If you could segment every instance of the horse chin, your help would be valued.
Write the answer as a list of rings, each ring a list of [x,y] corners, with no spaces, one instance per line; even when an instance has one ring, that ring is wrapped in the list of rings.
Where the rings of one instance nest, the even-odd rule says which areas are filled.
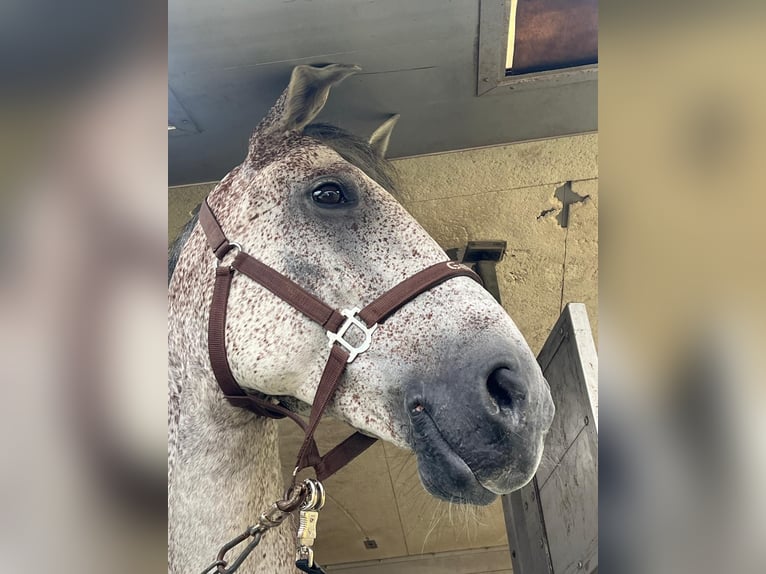
[[[483,506],[490,504],[500,495],[508,494],[527,485],[534,475],[537,464],[528,472],[506,471],[499,478],[488,480],[479,480],[474,472],[463,459],[458,456],[445,442],[438,446],[432,445],[423,453],[424,449],[416,449],[419,475],[424,488],[432,495],[440,499],[453,503]]]
[[[425,461],[418,455],[418,470],[421,481],[426,491],[435,497],[451,503],[485,506],[490,504],[496,499],[497,495],[482,485],[476,478],[467,464],[454,453],[450,453],[445,456],[451,459],[448,467],[439,467]]]
[[[453,503],[483,506],[492,503],[496,498],[497,494],[484,486],[477,478],[473,471],[468,465],[447,443],[437,432],[430,435],[427,440],[415,440],[413,448],[418,460],[418,470],[421,481],[424,487],[429,493],[437,498]]]
[[[413,425],[412,448],[417,457],[419,475],[424,488],[435,497],[452,503],[467,504],[482,506],[490,504],[500,495],[508,494],[525,486],[534,476],[542,455],[542,437],[532,442],[536,447],[529,443],[516,445],[514,462],[497,466],[497,460],[507,459],[508,453],[494,449],[499,447],[486,447],[462,445],[472,451],[482,451],[484,456],[470,464],[447,442],[430,416],[418,417],[417,424]]]

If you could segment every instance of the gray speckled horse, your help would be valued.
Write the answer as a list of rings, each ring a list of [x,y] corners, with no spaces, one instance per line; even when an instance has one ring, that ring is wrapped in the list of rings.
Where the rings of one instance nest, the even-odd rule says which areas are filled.
[[[529,347],[511,319],[486,291],[469,278],[454,278],[422,294],[377,328],[371,349],[349,366],[327,413],[360,430],[417,453],[420,480],[432,495],[454,502],[483,505],[529,482],[537,467],[554,410],[548,387]],[[209,196],[209,202],[228,237],[242,244],[244,249],[337,309],[361,307],[407,277],[446,258],[441,248],[385,190],[392,187],[383,157],[395,119],[388,120],[367,143],[328,125],[309,125],[323,107],[331,87],[358,70],[356,66],[333,65],[322,67],[295,67],[288,87],[252,135],[246,160],[227,175]],[[209,364],[206,330],[216,262],[195,219],[187,227],[172,253],[169,292],[169,572],[195,574],[211,562],[213,550],[257,520],[257,515],[283,494],[276,423],[230,405],[222,396]],[[226,333],[228,360],[241,387],[281,398],[294,410],[311,403],[328,353],[328,339],[320,327],[248,278],[235,274],[228,306]],[[241,573],[294,573],[292,533],[285,527],[269,532]]]

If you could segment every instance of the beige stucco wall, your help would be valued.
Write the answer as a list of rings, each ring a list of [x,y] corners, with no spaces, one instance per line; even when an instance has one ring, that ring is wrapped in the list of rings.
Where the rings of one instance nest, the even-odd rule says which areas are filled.
[[[395,162],[400,175],[401,202],[444,248],[462,247],[470,240],[506,240],[508,244],[506,258],[496,266],[502,302],[527,338],[535,352],[539,351],[565,303],[576,300],[586,304],[595,334],[597,330],[597,274],[598,134],[588,134],[569,137],[403,159]],[[573,192],[589,199],[570,205],[568,227],[563,229],[559,223],[562,205],[555,195],[557,189],[570,180]]]
[[[598,223],[598,134],[588,134],[568,137],[394,160],[399,176],[399,198],[403,205],[445,249],[464,247],[469,240],[507,240],[508,248],[505,260],[499,263],[497,269],[502,302],[536,352],[540,350],[563,305],[572,300],[586,303],[595,338],[597,334]],[[214,184],[173,187],[169,191],[169,237],[174,238],[189,217],[191,209],[204,198]],[[570,180],[573,191],[587,200],[570,205],[568,227],[564,228],[559,223],[562,205],[555,191]]]

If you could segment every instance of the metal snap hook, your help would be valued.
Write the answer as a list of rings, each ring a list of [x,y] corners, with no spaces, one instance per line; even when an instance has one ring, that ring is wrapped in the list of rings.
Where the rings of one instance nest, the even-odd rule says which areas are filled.
[[[308,478],[305,479],[303,484],[306,485],[308,493],[300,508],[302,510],[321,510],[325,503],[325,490],[321,482],[314,479]]]

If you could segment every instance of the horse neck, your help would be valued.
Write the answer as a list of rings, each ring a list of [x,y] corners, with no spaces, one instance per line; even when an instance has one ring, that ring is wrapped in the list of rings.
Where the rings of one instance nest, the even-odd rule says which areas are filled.
[[[284,487],[279,456],[277,426],[275,421],[258,417],[251,413],[231,406],[224,400],[212,374],[207,356],[206,325],[207,311],[194,301],[210,301],[211,286],[206,280],[198,279],[183,262],[171,290],[169,321],[169,391],[168,408],[169,450],[168,454],[169,572],[183,574],[199,572],[213,560],[219,548],[258,520],[259,515],[284,494]],[[241,574],[269,573],[284,574],[296,572],[293,560],[294,546],[288,525],[283,526],[265,535],[258,548],[239,570]],[[199,237],[192,236],[189,243],[199,242]]]
[[[173,465],[169,480],[169,571],[178,574],[199,572],[213,560],[220,546],[257,522],[258,516],[283,495],[284,487],[279,456],[277,426],[275,421],[262,418],[229,406],[219,400],[214,404],[205,404],[207,393],[198,391],[208,385],[210,381],[198,382],[184,381],[175,439],[171,443]],[[274,572],[278,574],[295,572],[290,560],[294,550],[290,538],[289,526],[285,525],[265,536],[258,549],[239,571],[243,574]],[[226,559],[236,555],[236,551]]]

